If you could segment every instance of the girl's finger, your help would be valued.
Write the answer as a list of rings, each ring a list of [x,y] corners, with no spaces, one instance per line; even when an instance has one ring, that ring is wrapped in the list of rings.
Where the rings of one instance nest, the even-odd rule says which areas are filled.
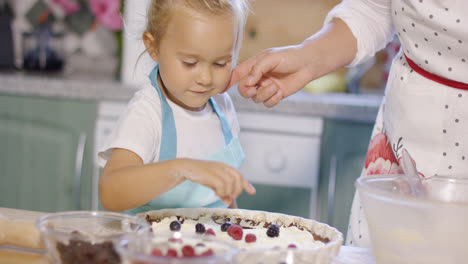
[[[228,205],[230,205],[233,201],[231,197],[229,196],[225,196],[227,197],[222,197],[221,199],[223,202],[224,203]]]
[[[241,193],[243,189],[242,180],[243,178],[237,170],[233,170],[232,175],[232,176],[234,180],[233,192],[232,194],[233,198],[237,198]]]
[[[243,187],[248,194],[252,195],[256,194],[256,190],[253,185],[250,184],[247,180],[243,179]]]

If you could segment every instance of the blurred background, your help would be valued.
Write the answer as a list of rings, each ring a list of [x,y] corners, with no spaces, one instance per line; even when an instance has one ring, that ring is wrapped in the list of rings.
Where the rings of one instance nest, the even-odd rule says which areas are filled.
[[[146,0],[0,0],[0,207],[7,207],[50,212],[64,210],[99,209],[97,186],[100,170],[96,164],[96,152],[113,128],[118,117],[142,80],[146,78],[144,69],[150,61],[145,55],[136,63],[144,48],[139,37],[144,27]],[[384,92],[384,85],[392,57],[400,47],[395,40],[369,61],[353,69],[344,68],[312,82],[298,93],[282,101],[277,107],[270,109],[239,97],[235,88],[229,91],[238,112],[241,129],[241,139],[248,158],[241,171],[258,189],[256,197],[240,196],[238,203],[241,208],[272,211],[312,218],[328,223],[346,233],[349,210],[354,192],[354,181],[359,175],[363,165],[373,123]],[[240,63],[267,48],[297,44],[321,28],[327,12],[341,1],[335,0],[257,0],[252,2],[252,12],[248,19],[240,59]]]

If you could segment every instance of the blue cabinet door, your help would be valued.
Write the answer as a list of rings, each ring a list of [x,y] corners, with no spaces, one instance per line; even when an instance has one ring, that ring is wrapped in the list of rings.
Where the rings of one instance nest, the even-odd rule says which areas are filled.
[[[0,207],[6,207],[49,212],[72,210],[90,209],[91,198],[93,128],[97,108],[94,102],[75,101],[62,99],[52,99],[33,97],[25,97],[0,95],[0,102],[0,202]]]
[[[373,126],[373,123],[362,123],[349,121],[331,120],[325,122],[321,152],[319,193],[320,207],[320,221],[335,227],[339,230],[346,236],[348,225],[350,209],[355,191],[354,182],[359,177],[363,167]]]

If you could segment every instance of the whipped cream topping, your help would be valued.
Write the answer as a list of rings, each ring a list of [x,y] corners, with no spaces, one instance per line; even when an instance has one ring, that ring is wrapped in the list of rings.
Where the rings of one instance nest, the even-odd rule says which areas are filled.
[[[221,232],[221,225],[225,221],[220,219],[215,222],[210,215],[199,216],[197,220],[185,218],[181,226],[182,240],[184,234],[193,236],[195,233],[195,225],[198,223],[202,223],[205,227],[206,230],[211,229],[215,232],[217,239],[225,240],[241,249],[263,249],[286,248],[290,245],[294,245],[299,249],[307,249],[321,247],[325,245],[323,242],[315,240],[312,234],[306,230],[302,230],[295,226],[284,227],[280,225],[279,237],[271,237],[267,236],[266,222],[260,222],[253,224],[251,221],[243,220],[238,224],[243,227],[243,236],[242,240],[235,240],[227,234],[229,232]],[[152,225],[154,235],[170,236],[174,233],[169,227],[171,222],[177,220],[176,216],[163,217],[159,222],[153,222]],[[253,234],[257,237],[256,242],[248,243],[244,240],[247,234]]]

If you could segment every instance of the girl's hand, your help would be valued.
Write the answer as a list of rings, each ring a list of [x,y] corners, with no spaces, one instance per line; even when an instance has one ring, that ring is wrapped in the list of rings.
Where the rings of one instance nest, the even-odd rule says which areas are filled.
[[[236,169],[222,162],[187,159],[180,159],[180,165],[177,171],[177,176],[205,186],[212,189],[225,203],[230,204],[241,194],[244,189],[248,194],[252,195],[256,193],[255,189],[248,181],[244,179],[240,172]]]

